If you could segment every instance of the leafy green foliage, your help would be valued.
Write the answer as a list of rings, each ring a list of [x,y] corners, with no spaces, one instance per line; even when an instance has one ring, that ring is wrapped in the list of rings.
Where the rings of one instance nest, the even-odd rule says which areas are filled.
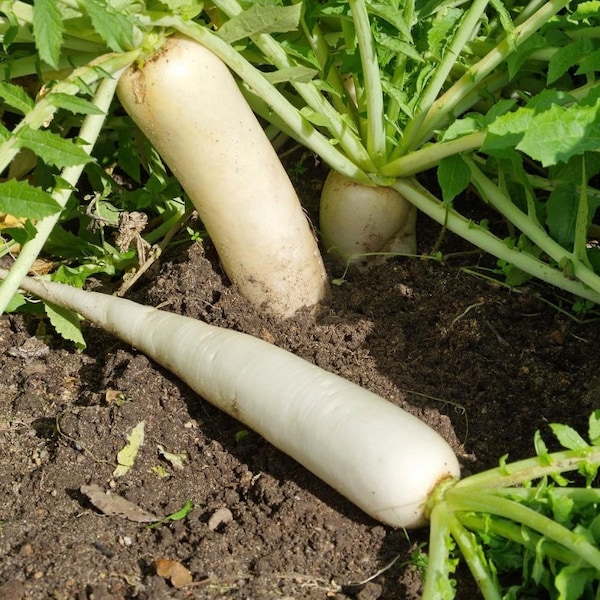
[[[36,46],[41,59],[54,68],[58,68],[61,47],[63,38],[64,28],[63,20],[57,2],[50,0],[35,0],[33,10],[33,30]]]
[[[600,590],[600,516],[600,490],[597,486],[597,477],[600,466],[599,426],[600,410],[595,410],[589,418],[587,439],[570,426],[554,423],[549,426],[561,449],[551,452],[538,431],[535,437],[536,457],[513,463],[501,462],[499,467],[467,478],[444,489],[434,503],[430,544],[445,544],[444,524],[449,522],[451,534],[460,548],[461,557],[477,575],[477,582],[485,598],[507,598],[511,599],[547,597],[556,600],[596,598]],[[454,591],[446,589],[443,596],[439,595],[440,587],[456,569],[457,552],[449,545],[444,563],[439,563],[436,571],[428,571],[423,596],[425,600],[442,597],[454,598]]]

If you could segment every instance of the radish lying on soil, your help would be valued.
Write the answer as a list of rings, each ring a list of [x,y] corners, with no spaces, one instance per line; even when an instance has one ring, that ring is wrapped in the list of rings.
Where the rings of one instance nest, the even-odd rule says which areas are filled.
[[[134,346],[175,374],[214,405],[246,424],[340,492],[371,516],[391,526],[411,528],[430,522],[429,555],[422,600],[452,599],[455,593],[454,572],[460,555],[467,563],[485,600],[522,597],[516,592],[508,597],[498,575],[502,570],[521,574],[527,598],[547,590],[550,598],[598,598],[600,593],[600,534],[598,530],[600,490],[593,486],[600,464],[600,409],[590,416],[589,443],[568,426],[551,424],[553,432],[565,450],[549,453],[538,434],[535,457],[512,463],[501,462],[499,467],[459,480],[459,464],[449,445],[425,424],[382,398],[262,340],[118,298],[41,280],[26,279],[21,287],[45,300],[75,311]],[[567,582],[577,579],[578,590],[587,589],[586,595],[557,595]],[[564,473],[577,471],[586,487],[571,487]],[[0,270],[0,278],[6,277],[8,271]]]
[[[459,477],[459,464],[450,446],[434,431],[415,417],[380,397],[273,345],[248,335],[211,326],[196,320],[141,305],[128,300],[40,280],[26,279],[21,287],[46,301],[68,308],[134,346],[173,373],[208,401],[254,430],[334,488],[372,517],[392,526],[411,528],[426,524],[425,504],[433,490],[442,480]],[[8,273],[0,269],[0,279]]]
[[[288,317],[301,307],[315,305],[326,293],[326,276],[316,241],[290,181],[277,155],[226,66],[213,53],[194,41],[178,35],[172,35],[154,55],[146,59],[142,66],[132,67],[121,76],[117,92],[123,106],[160,154],[184,188],[198,212],[218,252],[225,271],[243,296],[258,306],[264,305],[275,314]]]
[[[326,250],[333,252],[351,260],[356,260],[373,253],[416,254],[416,234],[415,230],[417,213],[416,208],[390,187],[362,185],[332,170],[327,177],[321,194],[320,211],[320,230]]]

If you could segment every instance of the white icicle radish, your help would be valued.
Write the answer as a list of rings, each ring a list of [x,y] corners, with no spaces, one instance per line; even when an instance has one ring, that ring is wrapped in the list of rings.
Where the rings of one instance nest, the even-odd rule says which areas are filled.
[[[426,524],[425,504],[432,491],[440,481],[450,477],[459,478],[459,464],[451,448],[437,433],[415,417],[377,395],[269,343],[245,334],[211,326],[196,320],[137,304],[132,301],[34,279],[26,279],[21,287],[43,299],[70,309],[134,346],[173,373],[208,401],[254,430],[315,474],[375,519],[392,526],[414,528]],[[7,274],[0,269],[0,278]]]
[[[225,64],[199,43],[175,34],[168,39],[160,50],[140,67],[130,67],[119,80],[118,95],[122,105],[165,160],[193,202],[216,248],[225,271],[243,296],[257,306],[264,306],[275,314],[286,317],[302,307],[317,304],[327,292],[326,275],[314,236],[291,183],[276,153]]]
[[[387,253],[416,254],[416,236],[415,229],[417,212],[415,207],[394,190],[388,187],[376,186],[366,186],[353,181],[332,170],[326,179],[321,195],[320,210],[320,228],[325,248],[350,260],[362,260],[367,253]]]

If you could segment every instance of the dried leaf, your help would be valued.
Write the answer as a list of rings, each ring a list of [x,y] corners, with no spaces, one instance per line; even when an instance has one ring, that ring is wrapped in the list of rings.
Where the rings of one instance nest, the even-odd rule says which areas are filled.
[[[144,432],[145,422],[143,421],[135,426],[128,437],[128,442],[122,450],[117,455],[117,459],[118,465],[113,473],[113,477],[120,477],[125,475],[133,465],[137,456],[138,452],[144,441]]]
[[[110,516],[116,516],[140,523],[148,523],[160,521],[160,518],[154,514],[141,508],[135,504],[118,495],[103,491],[99,486],[95,484],[83,485],[80,488],[81,493],[88,497],[91,503],[103,513]]]
[[[191,574],[187,568],[177,561],[166,559],[157,559],[155,563],[156,572],[159,576],[170,580],[171,584],[176,588],[181,588],[192,583],[193,579]]]
[[[174,468],[181,470],[184,468],[184,463],[188,458],[187,453],[183,453],[177,454],[169,452],[160,444],[157,445],[159,454],[163,456]]]

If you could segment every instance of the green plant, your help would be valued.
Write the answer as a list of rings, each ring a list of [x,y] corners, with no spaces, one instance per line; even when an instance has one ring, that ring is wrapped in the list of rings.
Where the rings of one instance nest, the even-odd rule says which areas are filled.
[[[595,303],[600,299],[598,248],[588,242],[587,233],[598,205],[599,191],[589,183],[599,171],[597,132],[600,88],[596,79],[600,39],[596,3],[561,0],[499,3],[480,0],[455,6],[443,2],[311,1],[303,1],[297,31],[272,34],[259,26],[258,14],[268,9],[242,0],[213,0],[220,11],[214,21],[224,40],[236,39],[237,49],[258,65],[268,64],[262,85],[239,65],[237,72],[248,83],[247,95],[255,110],[322,157],[337,172],[360,184],[389,186],[439,223],[495,256],[513,283],[534,276]],[[473,221],[461,213],[456,199],[469,186],[504,218],[505,226]],[[435,168],[441,195],[440,199],[429,189],[431,177],[420,176]],[[227,49],[215,43],[213,48],[236,70]],[[299,6],[295,3],[284,2],[290,12]]]

